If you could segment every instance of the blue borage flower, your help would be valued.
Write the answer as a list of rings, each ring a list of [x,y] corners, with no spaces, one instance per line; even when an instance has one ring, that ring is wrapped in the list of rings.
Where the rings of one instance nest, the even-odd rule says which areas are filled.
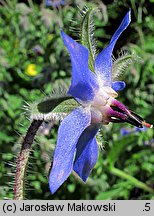
[[[57,7],[60,5],[64,5],[65,4],[65,0],[46,0],[46,6],[50,6]]]
[[[109,44],[96,58],[94,64],[95,73],[91,72],[88,66],[88,62],[89,52],[87,48],[73,40],[72,38],[67,35],[62,31],[61,35],[65,45],[69,51],[72,65],[72,81],[68,93],[72,96],[79,102],[80,106],[72,111],[61,123],[58,132],[57,144],[55,149],[52,168],[49,179],[49,184],[51,192],[54,193],[69,176],[73,169],[85,183],[87,179],[98,159],[98,145],[95,136],[99,129],[101,124],[107,124],[110,122],[127,122],[140,128],[144,125],[151,127],[151,125],[145,123],[141,117],[127,109],[125,106],[115,99],[118,95],[118,91],[124,89],[125,83],[121,81],[112,82],[111,72],[112,68],[112,54],[114,46],[121,33],[126,29],[130,22],[130,11],[128,11],[122,22],[112,38]]]

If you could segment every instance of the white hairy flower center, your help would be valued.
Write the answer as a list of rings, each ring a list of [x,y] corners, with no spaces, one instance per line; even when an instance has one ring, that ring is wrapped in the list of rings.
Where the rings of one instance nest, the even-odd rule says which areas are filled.
[[[91,119],[92,123],[99,123],[108,124],[108,116],[106,114],[107,111],[110,107],[112,99],[118,96],[118,94],[110,87],[106,86],[98,90],[95,94],[95,96],[92,102],[91,103],[91,109],[90,107],[91,113]]]

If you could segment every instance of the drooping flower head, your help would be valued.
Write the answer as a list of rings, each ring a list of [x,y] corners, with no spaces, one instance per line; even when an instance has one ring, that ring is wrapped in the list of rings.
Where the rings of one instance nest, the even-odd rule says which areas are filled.
[[[76,42],[62,31],[61,35],[65,45],[69,51],[72,65],[72,79],[68,94],[75,98],[79,102],[80,106],[72,111],[61,123],[58,132],[58,136],[56,148],[54,153],[53,164],[49,179],[49,184],[51,192],[54,193],[59,187],[68,177],[73,169],[84,182],[85,182],[97,161],[98,155],[98,145],[95,136],[102,124],[107,124],[110,122],[127,122],[140,128],[144,125],[150,127],[152,126],[146,123],[142,118],[127,108],[121,103],[115,99],[118,95],[118,91],[123,90],[126,84],[122,81],[112,81],[112,55],[113,49],[117,40],[123,31],[126,29],[130,22],[130,11],[128,11],[119,27],[111,39],[110,43],[104,50],[99,53],[94,62],[94,73],[90,70],[88,65],[89,53],[88,49],[84,46]]]

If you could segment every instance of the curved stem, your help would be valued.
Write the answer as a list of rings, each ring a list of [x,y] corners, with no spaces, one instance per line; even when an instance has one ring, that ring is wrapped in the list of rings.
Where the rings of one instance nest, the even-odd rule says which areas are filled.
[[[112,173],[120,177],[121,178],[123,178],[130,181],[131,183],[137,187],[142,189],[148,192],[153,193],[154,193],[154,190],[146,185],[146,184],[140,181],[134,177],[124,172],[123,171],[116,168],[112,166],[110,168],[111,173]]]
[[[33,120],[26,134],[26,135],[23,140],[21,150],[17,160],[17,163],[15,177],[14,194],[14,199],[17,200],[23,200],[24,198],[24,180],[26,171],[27,163],[28,165],[28,160],[32,144],[34,140],[34,138],[37,132],[43,121],[44,120]]]

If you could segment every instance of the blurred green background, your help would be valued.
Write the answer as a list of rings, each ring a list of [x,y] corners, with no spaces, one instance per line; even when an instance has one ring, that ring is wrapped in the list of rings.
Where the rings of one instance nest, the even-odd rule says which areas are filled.
[[[135,59],[129,67],[125,70],[123,79],[127,85],[125,90],[119,94],[119,100],[131,109],[143,117],[148,122],[153,123],[154,100],[154,18],[152,13],[154,6],[154,0],[143,0],[139,1],[131,0],[97,1],[64,0],[65,4],[54,6],[47,6],[45,1],[34,1],[0,0],[0,199],[13,199],[13,192],[14,176],[17,156],[21,147],[20,142],[21,138],[26,132],[29,123],[28,116],[25,112],[24,105],[32,103],[51,93],[54,85],[60,80],[68,82],[71,76],[71,68],[70,59],[62,40],[60,36],[60,28],[63,28],[66,33],[76,39],[78,35],[76,31],[72,31],[70,26],[74,27],[79,18],[77,4],[82,8],[84,4],[96,6],[101,10],[94,19],[95,27],[95,36],[99,51],[106,46],[128,9],[132,8],[132,20],[131,24],[119,39],[114,50],[115,58],[121,49],[134,53]],[[153,129],[149,129],[145,131],[141,132],[126,124],[110,124],[101,128],[99,139],[100,146],[99,159],[88,180],[87,184],[83,184],[73,173],[54,195],[51,195],[48,186],[48,172],[51,165],[54,147],[56,143],[58,124],[53,122],[45,123],[40,129],[36,140],[33,146],[27,171],[25,189],[26,195],[26,199],[132,199],[154,199],[154,193],[151,188],[154,188],[154,148]]]

